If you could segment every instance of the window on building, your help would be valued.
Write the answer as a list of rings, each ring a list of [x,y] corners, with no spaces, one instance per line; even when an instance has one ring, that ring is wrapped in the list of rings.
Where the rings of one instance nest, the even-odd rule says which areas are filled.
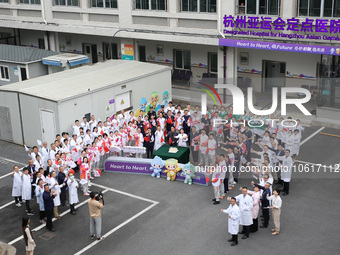
[[[340,0],[325,0],[324,3],[324,9],[323,16],[326,17],[340,17]]]
[[[190,70],[191,68],[191,55],[190,51],[186,50],[174,50],[175,65],[175,69],[181,69]]]
[[[39,49],[45,49],[45,42],[43,38],[38,38],[38,43]]]
[[[321,15],[321,7],[325,5],[323,4],[326,2],[332,2],[332,0],[298,0],[297,4],[297,10],[298,16],[305,16],[320,17]]]
[[[9,70],[7,66],[0,66],[0,79],[3,80],[9,81],[10,79],[9,74]]]
[[[204,12],[204,13],[208,12],[212,13],[216,13],[216,9],[217,5],[216,4],[216,0],[181,0],[181,11],[184,12]]]
[[[10,1],[8,0],[0,0],[0,3],[8,3]]]
[[[103,43],[103,51],[104,59],[118,59],[118,52],[117,48],[118,50],[117,44],[113,43],[111,43],[111,48],[109,47],[109,43]]]
[[[79,6],[79,0],[54,0],[54,5],[59,6]]]
[[[90,7],[99,8],[118,8],[118,4],[117,1],[119,0],[91,0],[90,3]]]
[[[40,0],[20,0],[19,3],[22,4],[40,4]]]
[[[218,64],[217,53],[215,52],[211,52],[209,53],[208,54],[208,67],[209,73],[217,73],[218,71]]]
[[[135,9],[146,10],[161,10],[165,11],[167,7],[167,0],[135,0]]]
[[[279,15],[280,11],[280,8],[281,0],[236,0],[237,2],[237,10],[238,14],[245,14],[250,15],[248,14],[261,15]]]

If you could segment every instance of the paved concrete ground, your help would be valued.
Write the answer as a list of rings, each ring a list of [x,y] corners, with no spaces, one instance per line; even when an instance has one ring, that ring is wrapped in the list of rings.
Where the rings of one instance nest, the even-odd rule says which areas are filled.
[[[340,172],[333,176],[321,173],[311,179],[309,175],[302,176],[294,172],[291,184],[291,194],[283,199],[283,205],[281,217],[281,232],[279,236],[272,237],[269,229],[261,229],[246,240],[240,240],[238,246],[230,247],[226,215],[219,212],[228,205],[225,199],[217,206],[212,205],[213,191],[211,186],[185,185],[181,181],[167,182],[164,178],[156,179],[146,176],[111,173],[104,173],[102,177],[95,180],[95,183],[160,202],[154,207],[122,227],[102,241],[86,251],[82,254],[152,255],[157,254],[274,254],[339,254],[340,245],[337,239],[340,227],[339,213],[340,209],[339,197],[340,189],[339,182]],[[89,238],[89,221],[87,204],[79,207],[78,215],[74,216],[67,214],[61,220],[53,222],[57,231],[51,235],[43,228],[35,233],[37,248],[35,254],[74,254],[93,242]],[[103,210],[103,235],[151,205],[152,203],[107,190],[105,194],[106,204]],[[318,134],[302,145],[299,161],[332,165],[340,162],[338,145],[340,138],[329,137]],[[0,210],[0,240],[9,242],[22,235],[21,228],[21,217],[25,215],[24,207],[18,208],[11,204]],[[20,166],[25,165],[28,159],[23,147],[0,141],[0,177],[10,172],[15,161],[20,162]],[[12,178],[8,176],[0,179],[0,207],[12,201],[11,194]],[[31,217],[31,227],[34,228],[40,225],[38,221],[38,206],[32,202],[36,215]],[[251,176],[244,173],[238,186],[250,186]],[[20,240],[14,244],[20,254],[24,254],[24,241]],[[304,139],[316,131],[321,127],[310,127],[303,133]],[[339,130],[324,129],[323,132],[339,134]],[[234,188],[229,195],[240,194]],[[91,187],[95,192],[103,188]],[[86,199],[79,193],[81,202]],[[60,208],[62,212],[68,208]],[[270,221],[270,227],[274,226]]]

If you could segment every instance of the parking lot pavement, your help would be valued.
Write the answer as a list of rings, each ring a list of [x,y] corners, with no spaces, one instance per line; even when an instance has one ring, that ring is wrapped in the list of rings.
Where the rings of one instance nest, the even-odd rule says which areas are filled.
[[[108,233],[117,227],[122,226],[93,247],[88,247],[93,243],[89,239],[88,209],[86,204],[79,207],[78,215],[74,216],[67,214],[59,221],[54,222],[57,232],[51,234],[43,228],[35,233],[37,248],[34,254],[73,254],[87,247],[83,254],[147,255],[160,254],[266,254],[338,254],[340,247],[337,237],[340,226],[338,215],[340,210],[339,195],[340,191],[339,178],[296,178],[292,178],[290,195],[284,198],[281,216],[281,232],[279,236],[272,237],[269,229],[260,229],[246,240],[240,240],[239,245],[231,248],[227,240],[230,236],[227,232],[227,216],[219,212],[221,208],[227,208],[228,204],[224,198],[218,206],[212,206],[213,188],[196,185],[189,186],[180,181],[168,182],[165,178],[157,179],[146,176],[104,172],[102,177],[95,179],[94,183],[133,195],[129,196],[110,191],[105,192],[106,204],[103,213],[103,234]],[[298,160],[308,162],[333,164],[340,160],[337,148],[339,140],[317,134],[302,145]],[[12,204],[0,210],[0,239],[7,242],[21,236],[21,218],[24,214],[24,208],[17,208]],[[7,155],[0,154],[3,157],[25,163],[28,159],[20,146],[0,142],[0,151],[6,151]],[[11,176],[0,179],[0,206],[11,201]],[[250,186],[251,176],[243,175],[240,182],[228,195],[233,196],[239,194],[239,186]],[[32,217],[31,228],[38,228],[38,208],[35,202],[31,202],[36,215]],[[140,196],[160,203],[140,215],[138,214],[153,204],[133,197]],[[0,171],[2,176],[10,171],[12,162],[7,164],[0,161]],[[318,127],[310,127],[303,134],[303,140],[318,131]],[[18,249],[18,254],[24,254],[24,240],[20,240],[13,245]],[[90,188],[96,191],[104,188],[93,186]],[[79,193],[81,203],[87,199]],[[271,218],[270,228],[274,225]],[[68,208],[60,208],[62,212]],[[337,131],[324,129],[328,132]]]

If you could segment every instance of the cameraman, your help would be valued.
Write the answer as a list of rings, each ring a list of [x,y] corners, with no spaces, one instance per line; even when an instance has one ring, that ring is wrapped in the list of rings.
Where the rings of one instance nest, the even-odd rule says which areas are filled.
[[[100,201],[96,200],[96,195],[95,191],[90,193],[90,198],[88,202],[90,215],[90,229],[91,239],[93,239],[97,236],[97,240],[101,240],[105,238],[101,236],[101,229],[102,223],[101,214],[101,210],[103,207],[103,203],[102,196],[99,196],[99,200]]]

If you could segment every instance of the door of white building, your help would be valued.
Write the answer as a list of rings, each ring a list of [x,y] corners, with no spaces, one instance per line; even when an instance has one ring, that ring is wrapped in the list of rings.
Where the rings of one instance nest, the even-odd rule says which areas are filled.
[[[42,137],[43,141],[45,141],[49,144],[50,144],[55,140],[56,130],[55,125],[55,121],[54,112],[46,110],[40,109],[41,123],[41,127]]]
[[[280,87],[285,87],[286,71],[286,63],[284,62],[272,61],[263,60],[263,91],[266,92],[271,92],[273,87],[282,88]]]

